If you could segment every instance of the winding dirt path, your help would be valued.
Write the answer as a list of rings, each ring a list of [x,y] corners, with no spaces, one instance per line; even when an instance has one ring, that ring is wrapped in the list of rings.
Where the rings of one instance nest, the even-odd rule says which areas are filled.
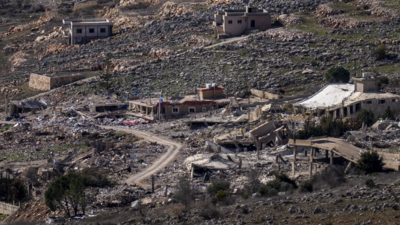
[[[145,169],[145,170],[131,176],[125,181],[127,184],[143,186],[149,186],[146,184],[141,183],[142,180],[156,173],[163,168],[173,161],[179,151],[182,147],[182,144],[175,142],[164,137],[155,135],[150,133],[121,127],[109,126],[100,126],[101,128],[108,129],[112,129],[117,130],[136,135],[136,136],[141,137],[150,141],[157,142],[157,144],[161,144],[169,146],[167,152],[159,158],[150,166]]]

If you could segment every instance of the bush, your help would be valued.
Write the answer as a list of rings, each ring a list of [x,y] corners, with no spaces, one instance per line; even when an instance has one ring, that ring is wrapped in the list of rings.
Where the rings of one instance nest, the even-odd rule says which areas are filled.
[[[381,60],[385,58],[386,58],[386,47],[383,45],[379,45],[375,51],[373,53],[374,57],[375,55],[376,60]]]
[[[212,184],[207,188],[207,192],[211,195],[216,195],[220,190],[225,191],[229,190],[230,184],[230,182],[229,181],[217,180],[216,181],[212,181]]]
[[[378,89],[381,89],[382,85],[384,84],[388,85],[389,84],[389,80],[388,78],[384,76],[380,76],[379,78],[378,76],[378,81],[377,83]]]
[[[258,189],[258,193],[263,197],[270,197],[274,196],[278,194],[278,192],[285,192],[297,188],[297,186],[294,180],[290,179],[287,175],[282,173],[283,174],[279,174],[275,175],[275,179],[271,181],[264,185],[260,185]]]
[[[376,187],[375,186],[375,184],[373,180],[371,179],[367,179],[365,183],[367,187],[372,188]]]
[[[377,152],[373,151],[366,151],[361,154],[360,158],[357,162],[356,167],[361,170],[365,171],[367,173],[371,173],[378,172],[382,171],[383,166],[385,165],[382,161],[382,159]]]
[[[364,109],[357,115],[356,119],[356,123],[358,127],[358,129],[361,128],[361,127],[363,123],[368,126],[369,126],[373,125],[375,121],[373,112],[369,108],[369,110]]]
[[[218,210],[215,206],[216,205],[211,204],[208,202],[198,208],[200,208],[199,216],[203,217],[205,220],[209,220],[219,218],[220,214]]]
[[[305,180],[307,181],[303,181],[299,186],[299,192],[312,192],[313,190],[313,185],[311,180]]]
[[[350,78],[350,74],[349,71],[348,71],[342,67],[333,67],[335,68],[331,68],[326,72],[325,76],[326,80],[330,83],[338,83],[338,82],[342,83],[346,83],[348,82]]]
[[[388,106],[385,111],[382,115],[378,115],[378,118],[387,119],[387,118],[393,120],[394,120],[396,116],[395,117],[396,113],[396,110],[392,110],[391,111],[390,106]]]
[[[227,191],[219,190],[215,196],[218,201],[222,201],[226,199],[226,198],[229,194]]]
[[[178,183],[178,184],[175,191],[173,195],[173,200],[187,207],[193,202],[194,198],[194,190],[189,180],[185,179],[181,179]]]

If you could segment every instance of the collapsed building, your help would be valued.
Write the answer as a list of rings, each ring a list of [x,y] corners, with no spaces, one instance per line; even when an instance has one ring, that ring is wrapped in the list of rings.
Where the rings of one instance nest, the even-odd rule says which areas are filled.
[[[160,116],[164,118],[170,118],[179,117],[188,114],[199,112],[205,112],[214,109],[219,108],[218,102],[214,101],[196,100],[196,96],[187,96],[174,99],[164,102],[160,102],[159,98],[142,99],[134,100],[129,101],[129,110],[136,115],[142,117],[152,120],[156,119]]]
[[[377,80],[368,73],[363,73],[362,78],[352,78],[355,84],[329,84],[312,96],[294,104],[294,106],[302,108],[303,113],[307,110],[313,111],[318,117],[329,113],[333,118],[346,117],[351,117],[355,116],[363,109],[371,110],[375,116],[384,113],[384,112],[388,106],[392,109],[399,111],[400,107],[399,101],[400,97],[399,95],[378,91]]]

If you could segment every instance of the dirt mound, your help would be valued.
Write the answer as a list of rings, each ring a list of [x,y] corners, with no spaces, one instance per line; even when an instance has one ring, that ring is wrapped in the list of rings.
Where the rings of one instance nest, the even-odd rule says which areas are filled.
[[[343,10],[336,10],[331,7],[330,4],[322,4],[316,8],[316,12],[319,17],[326,17],[330,16],[337,15],[345,13],[345,11]]]
[[[212,40],[209,39],[202,36],[196,35],[192,35],[189,40],[185,43],[184,42],[183,46],[198,47],[206,46],[212,44]]]
[[[396,19],[400,18],[400,15],[398,11],[389,7],[391,7],[388,3],[380,1],[374,0],[357,0],[357,3],[361,5],[365,5],[369,7],[368,11],[370,11],[372,15],[374,15],[390,20]],[[397,3],[392,3],[395,4]]]
[[[301,24],[303,22],[303,18],[302,17],[298,15],[294,15],[282,14],[277,17],[277,19],[281,24],[285,26],[292,25]]]
[[[160,9],[158,15],[159,16],[163,18],[165,17],[169,17],[171,18],[181,14],[185,14],[191,12],[193,12],[193,4],[181,3],[183,4],[176,4],[172,2],[168,1],[163,4]]]
[[[341,16],[330,16],[323,18],[319,20],[319,24],[326,27],[330,27],[338,29],[350,29],[363,27],[364,25],[372,23],[371,21],[363,21],[352,18],[347,17],[343,15],[339,15]]]
[[[8,59],[11,65],[11,71],[15,71],[16,68],[20,66],[27,61],[27,59],[29,55],[21,51],[20,51],[16,53]]]

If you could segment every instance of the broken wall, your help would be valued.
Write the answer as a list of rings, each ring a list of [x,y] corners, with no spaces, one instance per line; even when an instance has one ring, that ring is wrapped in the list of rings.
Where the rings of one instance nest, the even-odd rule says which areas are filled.
[[[250,131],[250,133],[252,136],[259,137],[266,135],[275,130],[275,125],[273,121],[269,121],[271,122],[266,122],[257,127]]]
[[[270,93],[268,92],[255,89],[251,89],[251,94],[260,98],[267,99],[279,99],[279,95]]]

